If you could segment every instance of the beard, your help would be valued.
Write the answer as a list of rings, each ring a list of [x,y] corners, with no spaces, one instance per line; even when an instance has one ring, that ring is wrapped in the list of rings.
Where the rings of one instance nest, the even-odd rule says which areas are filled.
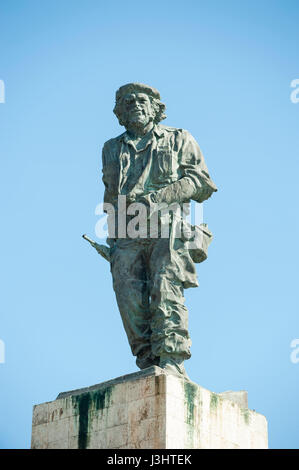
[[[127,118],[124,124],[126,128],[130,130],[130,131],[141,132],[149,123],[153,121],[153,116],[147,114],[135,113],[130,113],[127,117]]]

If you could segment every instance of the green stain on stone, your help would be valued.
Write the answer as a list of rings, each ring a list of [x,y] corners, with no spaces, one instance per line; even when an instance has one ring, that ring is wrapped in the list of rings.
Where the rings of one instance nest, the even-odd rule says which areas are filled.
[[[216,409],[218,405],[219,396],[218,398],[217,394],[213,393],[212,393],[210,400],[210,409]]]
[[[93,392],[93,396],[92,398],[94,405],[95,410],[97,410],[97,411],[109,406],[112,392],[113,386],[112,386],[107,387],[107,388]]]
[[[88,429],[90,417],[90,410],[98,411],[103,409],[109,406],[113,386],[109,386],[109,387],[91,392],[89,392],[79,395],[72,396],[72,402],[74,407],[78,409],[79,415],[78,449],[85,449],[88,444]]]
[[[73,402],[75,401],[79,411],[79,422],[78,445],[78,449],[84,449],[87,447],[88,435],[88,425],[89,417],[88,413],[89,413],[90,402],[91,400],[90,393],[86,393],[81,395],[73,397]]]
[[[250,421],[250,414],[248,409],[247,408],[243,408],[242,410],[241,408],[241,412],[243,416],[244,420],[247,425],[249,425]]]
[[[195,400],[197,391],[197,387],[191,383],[185,382],[184,385],[185,400],[186,404],[187,413],[186,420],[187,418],[187,423],[191,425],[194,425],[194,416]]]
[[[199,391],[197,386],[192,384],[188,382],[184,382],[184,390],[186,411],[187,435],[187,443],[188,447],[192,448],[194,444],[194,440],[195,418],[195,401],[198,395]]]

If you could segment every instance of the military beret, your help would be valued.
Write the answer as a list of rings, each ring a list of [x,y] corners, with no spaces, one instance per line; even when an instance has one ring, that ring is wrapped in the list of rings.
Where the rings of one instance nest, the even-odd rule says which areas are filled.
[[[127,94],[136,92],[143,93],[144,93],[153,97],[160,100],[160,93],[154,88],[148,85],[143,84],[139,83],[129,83],[125,85],[124,85],[117,90],[116,95],[116,101],[120,100],[121,99]]]

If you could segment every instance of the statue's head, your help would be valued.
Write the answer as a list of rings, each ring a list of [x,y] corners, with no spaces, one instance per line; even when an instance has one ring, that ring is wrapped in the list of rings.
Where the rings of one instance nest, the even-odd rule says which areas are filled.
[[[116,93],[116,103],[113,111],[116,115],[120,124],[130,129],[134,128],[138,129],[146,127],[150,122],[157,123],[166,118],[164,112],[166,108],[164,104],[160,100],[160,94],[156,89],[147,85],[138,83],[129,83],[119,88],[119,89]]]

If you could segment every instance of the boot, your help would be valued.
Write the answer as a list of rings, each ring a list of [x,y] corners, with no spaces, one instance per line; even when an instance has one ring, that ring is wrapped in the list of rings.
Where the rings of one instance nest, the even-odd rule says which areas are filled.
[[[159,367],[160,367],[165,370],[165,371],[183,378],[190,380],[185,370],[184,363],[184,359],[177,357],[166,356],[164,357],[160,357]]]
[[[138,354],[136,361],[136,365],[142,370],[155,365],[159,365],[159,358],[153,356],[151,352],[151,350],[145,349],[147,350],[143,350],[141,354]]]

